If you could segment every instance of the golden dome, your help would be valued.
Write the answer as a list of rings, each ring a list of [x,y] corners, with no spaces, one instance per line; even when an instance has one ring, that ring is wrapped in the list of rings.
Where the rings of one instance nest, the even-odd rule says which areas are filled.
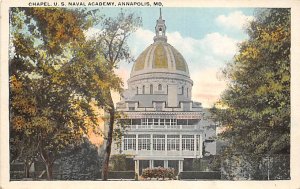
[[[138,57],[135,62],[132,69],[131,76],[137,75],[145,73],[158,72],[166,72],[171,73],[169,72],[181,74],[189,76],[189,73],[187,64],[185,60],[181,54],[172,46],[166,42],[162,41],[157,41],[151,45],[144,50]]]

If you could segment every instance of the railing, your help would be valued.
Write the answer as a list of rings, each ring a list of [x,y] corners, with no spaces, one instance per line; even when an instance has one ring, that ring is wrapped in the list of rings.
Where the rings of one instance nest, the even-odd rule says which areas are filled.
[[[126,127],[130,130],[141,129],[168,129],[185,130],[194,130],[199,129],[199,126],[197,125],[129,125]]]
[[[183,150],[179,151],[181,150],[137,150],[139,151],[133,150],[123,150],[126,154],[134,156],[136,155],[143,156],[159,156],[163,157],[174,156],[185,156],[194,157],[198,156],[199,157],[201,153],[201,151]]]

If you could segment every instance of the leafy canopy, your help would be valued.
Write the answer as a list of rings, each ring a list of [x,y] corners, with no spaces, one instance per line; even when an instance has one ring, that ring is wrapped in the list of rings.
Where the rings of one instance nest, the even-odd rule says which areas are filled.
[[[254,22],[252,21],[246,31],[250,38],[239,45],[239,51],[235,56],[232,62],[227,65],[224,74],[229,81],[228,88],[223,94],[217,105],[224,107],[223,109],[212,108],[216,119],[224,128],[224,132],[219,136],[229,142],[229,148],[233,153],[252,154],[262,154],[289,153],[290,147],[290,46],[291,42],[290,29],[290,9],[264,9],[257,11]]]

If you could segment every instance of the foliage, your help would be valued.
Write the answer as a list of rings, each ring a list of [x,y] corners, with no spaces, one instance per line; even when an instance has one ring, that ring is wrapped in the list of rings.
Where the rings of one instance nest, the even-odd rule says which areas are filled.
[[[239,51],[235,56],[232,62],[227,65],[224,74],[229,81],[228,88],[223,94],[217,105],[219,109],[215,107],[211,110],[215,118],[223,128],[220,138],[226,141],[229,145],[224,151],[223,158],[230,158],[235,155],[241,155],[243,161],[248,163],[250,168],[246,171],[253,175],[257,171],[258,160],[255,155],[290,154],[290,46],[291,42],[290,37],[290,9],[259,9],[254,19],[246,30],[250,38],[239,45]],[[248,155],[253,153],[253,157]]]
[[[219,156],[215,155],[211,155],[209,156],[205,156],[202,158],[197,159],[193,159],[192,166],[189,170],[196,171],[219,171],[221,166],[220,165],[220,160]]]
[[[136,30],[140,23],[140,19],[133,14],[120,13],[117,18],[106,18],[102,20],[102,16],[95,18],[97,12],[84,9],[47,8],[11,8],[10,15],[10,58],[9,62],[10,70],[10,129],[11,157],[12,161],[17,158],[24,157],[32,158],[37,154],[41,157],[47,168],[48,179],[52,179],[52,167],[55,160],[59,158],[65,149],[72,149],[81,144],[82,139],[91,129],[95,131],[98,124],[97,108],[102,108],[109,113],[109,129],[107,137],[107,145],[103,172],[105,172],[104,180],[106,180],[112,137],[120,137],[120,130],[114,130],[115,118],[119,118],[115,112],[111,94],[111,90],[122,92],[123,82],[114,72],[121,60],[132,61],[127,43],[127,39],[131,32]],[[94,38],[86,39],[84,34],[88,28],[99,23],[102,27],[102,32],[97,34]],[[28,152],[26,156],[22,152]]]
[[[72,148],[80,144],[82,137],[86,132],[88,127],[96,126],[96,116],[90,104],[92,98],[79,90],[79,85],[69,85],[69,83],[76,83],[76,80],[69,76],[80,74],[81,70],[75,69],[76,65],[67,64],[71,57],[72,58],[74,50],[80,44],[84,44],[84,30],[91,26],[93,20],[87,12],[60,8],[12,8],[10,14],[10,58],[9,62],[10,80],[10,133],[11,159],[24,156],[21,151],[31,152],[27,156],[31,158],[38,153],[46,165],[49,180],[52,176],[52,167],[54,162],[65,148]],[[73,70],[72,74],[65,73],[66,68],[70,69],[71,66]]]
[[[130,55],[130,51],[127,42],[129,35],[133,32],[139,27],[141,23],[141,19],[135,16],[135,14],[131,13],[126,14],[126,13],[121,11],[116,18],[104,18],[102,24],[102,32],[96,38],[101,49],[101,53],[105,60],[104,65],[110,75],[115,75],[114,69],[118,68],[118,63],[122,60],[129,62],[132,61],[132,57]],[[102,170],[102,180],[107,180],[108,176],[109,161],[110,157],[112,141],[113,139],[114,127],[116,118],[116,114],[112,97],[111,90],[115,90],[121,93],[123,84],[122,82],[117,82],[113,85],[109,85],[102,91],[105,96],[104,107],[109,114],[108,130],[105,151],[104,160]]]
[[[214,180],[219,180],[221,179],[221,175],[219,171],[182,171],[184,172],[180,172],[178,176],[180,180],[181,179],[198,179],[211,180],[209,179]]]
[[[142,177],[147,178],[167,178],[174,179],[175,177],[175,172],[174,168],[166,168],[160,167],[156,167],[154,168],[148,168],[144,169],[142,173]]]
[[[125,157],[127,156],[124,154],[116,154],[110,157],[109,166],[109,170],[112,171],[127,171],[131,170],[132,165],[130,163],[130,159]]]
[[[250,154],[246,155],[234,155],[226,157],[221,160],[222,164],[222,179],[229,180],[279,180],[290,179],[290,164],[289,155],[279,155],[277,154],[273,156],[263,156],[257,155]]]
[[[85,179],[92,180],[96,179],[98,173],[101,167],[102,160],[100,156],[98,154],[97,147],[93,145],[86,139],[81,145],[72,150],[71,150],[64,152],[63,157],[59,159],[60,168],[60,172],[62,175],[62,180],[81,180]]]
[[[290,9],[265,9],[257,13],[255,21],[251,22],[247,32],[250,38],[239,45],[239,52],[234,58],[233,62],[229,64],[224,72],[230,82],[228,88],[224,93],[218,105],[223,107],[223,109],[212,109],[215,117],[225,129],[221,137],[230,141],[230,148],[236,152],[261,154],[264,153],[289,153],[290,143]]]

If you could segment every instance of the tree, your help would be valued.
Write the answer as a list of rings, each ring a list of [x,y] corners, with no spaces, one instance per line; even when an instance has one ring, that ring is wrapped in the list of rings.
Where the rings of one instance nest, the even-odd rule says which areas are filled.
[[[107,177],[108,165],[114,129],[116,114],[110,90],[122,91],[123,82],[114,72],[121,60],[132,60],[127,43],[128,36],[140,25],[140,19],[131,14],[120,13],[117,18],[107,18],[102,21],[102,31],[99,36],[92,39],[86,39],[84,33],[92,25],[98,23],[100,19],[95,19],[95,11],[90,11],[74,9],[54,8],[12,8],[11,12],[10,79],[10,108],[11,130],[10,134],[12,158],[18,150],[15,146],[17,141],[21,144],[16,138],[30,139],[33,143],[32,157],[36,152],[46,165],[48,180],[52,179],[52,166],[65,149],[73,148],[81,143],[89,128],[95,128],[97,124],[97,116],[93,110],[94,105],[102,108],[109,113],[109,127],[106,150],[103,167],[104,181]],[[14,85],[21,86],[21,91],[15,90]]]
[[[114,103],[113,103],[111,90],[116,90],[117,92],[121,92],[123,83],[121,81],[119,77],[118,78],[114,72],[118,65],[121,60],[132,61],[132,57],[130,55],[130,51],[127,42],[129,36],[133,32],[139,27],[141,23],[141,18],[137,17],[133,13],[125,14],[122,10],[116,18],[105,18],[102,23],[102,32],[97,38],[98,43],[101,48],[101,53],[105,60],[104,65],[107,72],[106,73],[110,75],[110,77],[114,76],[115,81],[103,88],[104,102],[104,106],[105,110],[109,113],[109,117],[108,130],[104,157],[102,169],[102,180],[107,180],[108,175],[110,152],[111,154],[111,144],[112,144],[116,112],[115,111]]]
[[[68,87],[68,82],[72,83],[64,72],[65,67],[70,67],[68,63],[71,49],[85,41],[84,31],[90,27],[94,21],[90,14],[83,11],[58,8],[12,8],[10,14],[10,32],[11,30],[10,59],[9,63],[10,69],[10,135],[11,158],[23,157],[26,167],[32,161],[28,161],[38,154],[46,165],[48,179],[52,179],[52,167],[54,162],[63,149],[73,147],[79,143],[84,135],[87,127],[93,126],[92,122],[96,120],[90,105],[90,98],[88,98],[71,87]],[[83,115],[77,113],[81,111]],[[87,124],[87,119],[91,121]],[[16,147],[20,144],[20,148]]]
[[[214,107],[212,111],[216,120],[220,122],[224,129],[220,136],[229,143],[229,147],[224,151],[230,154],[238,154],[246,156],[255,155],[259,156],[263,155],[286,154],[290,154],[290,42],[290,9],[263,9],[257,11],[254,21],[252,21],[246,31],[250,38],[239,45],[239,51],[235,56],[232,62],[228,64],[224,72],[225,77],[229,80],[228,86],[217,105],[223,108],[219,109]]]

